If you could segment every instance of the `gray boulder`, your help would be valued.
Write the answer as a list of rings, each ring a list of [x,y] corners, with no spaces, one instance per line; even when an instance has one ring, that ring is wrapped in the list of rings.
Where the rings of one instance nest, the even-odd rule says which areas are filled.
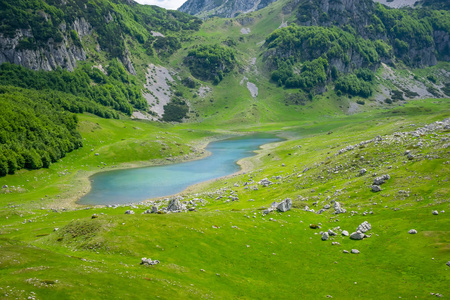
[[[8,189],[8,185],[3,185],[2,189]]]
[[[348,254],[350,252],[346,250],[343,250],[343,254],[344,253]]]
[[[417,230],[413,229],[411,229],[411,231],[410,229],[408,233],[411,234],[417,234]]]
[[[285,212],[290,210],[292,206],[292,200],[290,198],[286,198],[286,199],[279,203],[277,207],[277,210],[280,212]]]
[[[385,183],[385,181],[390,179],[390,175],[386,174],[384,175],[383,175],[374,179],[373,185],[380,185],[384,183]]]
[[[260,181],[259,180],[259,184],[265,187],[266,187],[272,184],[273,183],[266,178],[265,178],[263,179]]]
[[[351,252],[353,254],[359,254],[360,252],[360,251],[356,249],[352,249]]]
[[[335,202],[334,204],[335,214],[337,214],[346,213],[346,209],[342,207],[340,203],[339,202]]]
[[[362,176],[366,174],[367,172],[367,170],[365,169],[361,169],[359,173],[360,176]]]
[[[131,214],[129,215],[135,214],[133,210],[128,210],[124,213],[127,214]]]
[[[171,199],[169,203],[167,209],[167,211],[174,212],[178,212],[184,210],[184,207],[182,203],[177,199]]]
[[[371,189],[372,189],[373,192],[380,192],[382,190],[380,186],[376,185],[372,185]]]
[[[433,215],[437,215],[440,213],[436,210],[435,210],[433,211],[432,212]]]
[[[142,257],[140,265],[141,264],[142,265],[155,265],[160,263],[160,261],[158,260],[151,260],[151,258],[143,258]]]
[[[333,231],[330,229],[328,231],[329,236],[336,236],[337,234]]]
[[[359,231],[363,233],[367,232],[367,231],[371,230],[371,224],[366,221],[365,221],[359,225],[357,229],[357,231]]]
[[[350,235],[350,239],[356,240],[360,240],[364,239],[365,236],[364,233],[363,233],[359,231],[355,232],[354,232]]]
[[[450,262],[450,261],[449,261],[445,264],[450,267]]]
[[[157,213],[158,211],[158,206],[152,206],[151,211],[151,213]]]
[[[341,236],[349,236],[349,232],[345,230],[343,230],[341,234],[343,235]]]
[[[329,239],[329,235],[328,232],[324,232],[321,238],[323,242],[324,241],[325,241]]]

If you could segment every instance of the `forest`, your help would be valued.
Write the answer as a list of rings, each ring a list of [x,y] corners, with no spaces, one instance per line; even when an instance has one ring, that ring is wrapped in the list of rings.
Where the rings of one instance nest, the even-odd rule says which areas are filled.
[[[76,114],[66,111],[62,105],[66,100],[66,95],[62,93],[56,93],[40,92],[12,87],[0,86],[0,106],[2,110],[0,117],[0,176],[12,174],[21,169],[32,169],[47,168],[53,163],[57,161],[68,153],[82,146],[82,138],[77,129],[78,119]]]
[[[231,72],[237,65],[236,55],[234,50],[231,48],[217,44],[211,45],[198,46],[191,50],[185,58],[184,62],[189,68],[192,75],[202,80],[211,80],[216,84],[222,81],[224,74]]]

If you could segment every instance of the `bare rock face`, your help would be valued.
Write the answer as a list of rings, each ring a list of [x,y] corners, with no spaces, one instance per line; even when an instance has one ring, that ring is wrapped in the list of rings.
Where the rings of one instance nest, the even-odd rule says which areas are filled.
[[[271,3],[278,0],[223,0],[219,1],[215,0],[187,0],[179,9],[179,11],[198,16],[206,18],[215,16],[228,18],[232,18],[238,16],[239,14],[246,13],[258,10],[263,8],[267,6]]]
[[[70,31],[74,30],[80,39],[92,33],[92,27],[84,18],[77,19],[71,24],[62,23],[59,28],[63,38],[62,41],[56,41],[50,38],[44,46],[28,47],[24,46],[20,42],[26,39],[34,39],[31,29],[18,29],[14,36],[6,36],[0,32],[0,64],[7,62],[23,66],[30,69],[37,70],[44,70],[49,71],[54,70],[58,67],[72,71],[76,66],[77,61],[81,61],[86,60],[87,56],[83,46],[74,42],[70,37]]]

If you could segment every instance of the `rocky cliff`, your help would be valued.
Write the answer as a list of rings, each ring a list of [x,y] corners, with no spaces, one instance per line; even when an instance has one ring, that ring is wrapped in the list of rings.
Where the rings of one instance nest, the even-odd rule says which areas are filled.
[[[216,16],[220,17],[231,18],[235,17],[240,14],[255,11],[263,8],[267,6],[271,3],[278,0],[250,0],[246,1],[242,0],[223,0],[219,1],[215,0],[187,0],[179,9],[179,11],[206,18]]]
[[[448,61],[449,37],[448,27],[442,30],[443,26],[433,23],[439,23],[439,17],[430,18],[426,21],[423,16],[409,10],[391,9],[376,3],[371,0],[295,0],[291,2],[297,5],[297,22],[304,26],[337,26],[347,31],[354,31],[364,39],[385,41],[392,46],[395,56],[411,67],[421,67],[435,65],[439,59]]]
[[[47,43],[43,45],[30,45],[25,43],[25,41],[37,40],[31,29],[17,29],[13,36],[7,35],[0,33],[0,64],[7,62],[17,64],[35,70],[45,70],[50,71],[60,67],[72,71],[75,67],[77,61],[86,60],[87,54],[82,45],[73,40],[67,33],[73,30],[77,33],[79,39],[91,33],[93,27],[83,18],[75,20],[70,26],[63,22],[58,28],[63,37],[61,41],[56,41],[50,38]]]

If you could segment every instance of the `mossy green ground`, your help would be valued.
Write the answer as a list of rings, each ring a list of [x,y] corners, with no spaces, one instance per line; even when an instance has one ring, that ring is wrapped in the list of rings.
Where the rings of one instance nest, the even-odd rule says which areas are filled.
[[[423,148],[413,148],[418,139],[409,138],[402,143],[388,142],[394,132],[405,132],[450,117],[449,99],[419,100],[390,110],[381,109],[350,116],[306,116],[297,121],[233,124],[234,132],[259,131],[276,132],[289,140],[265,147],[249,160],[255,168],[245,173],[202,184],[182,196],[186,199],[203,198],[206,204],[189,213],[143,215],[146,205],[134,206],[135,215],[123,214],[129,207],[87,209],[70,205],[85,175],[108,168],[161,162],[168,158],[194,154],[194,147],[212,138],[230,134],[217,122],[174,125],[122,120],[105,120],[85,115],[81,116],[80,128],[86,145],[47,169],[21,172],[0,179],[0,186],[21,186],[16,192],[0,194],[0,297],[6,299],[35,297],[41,299],[143,298],[181,299],[185,298],[252,299],[320,299],[330,295],[336,299],[422,299],[430,297],[431,292],[448,295],[449,267],[445,265],[450,256],[449,154],[442,141],[449,132],[441,132],[421,137]],[[339,227],[352,233],[363,220],[372,223],[372,236],[361,241],[354,241],[339,235],[325,242],[321,241],[319,231]],[[262,208],[288,197],[294,201],[293,208],[290,212],[262,215]],[[317,210],[332,200],[339,201],[349,212],[339,215],[332,214],[333,209],[320,215],[303,210],[306,205]],[[385,144],[368,144],[340,155],[334,155],[341,149],[378,136],[384,137]],[[378,194],[370,191],[374,173],[391,175]],[[151,267],[139,265],[142,256],[160,260],[161,264]],[[262,188],[256,183],[265,177],[275,184]],[[417,158],[409,161],[404,155],[405,150],[411,150]],[[343,254],[344,250],[359,249],[359,255]],[[368,174],[358,177],[359,168],[367,168]],[[239,201],[227,201],[230,194],[238,195]],[[323,228],[314,230],[308,225],[320,223]],[[436,216],[431,214],[432,210],[447,211]],[[419,232],[415,236],[407,233],[413,228]]]

